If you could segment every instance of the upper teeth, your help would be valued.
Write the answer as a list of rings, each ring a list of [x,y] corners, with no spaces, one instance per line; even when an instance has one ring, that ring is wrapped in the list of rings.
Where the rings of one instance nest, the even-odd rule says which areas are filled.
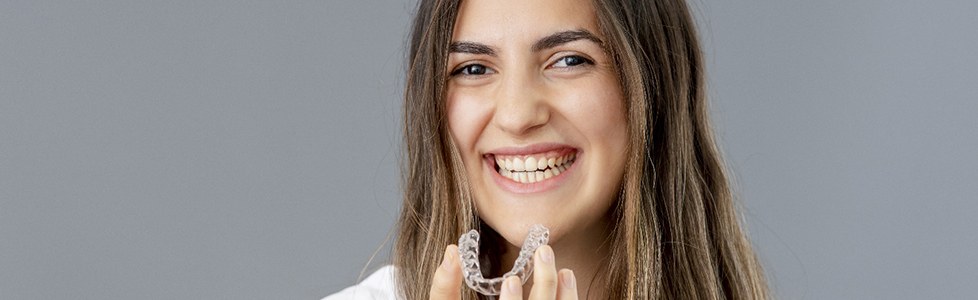
[[[538,182],[557,175],[566,170],[575,159],[577,153],[571,153],[558,156],[556,154],[550,155],[524,157],[512,156],[507,157],[501,156],[496,156],[496,163],[499,168],[500,174],[515,181],[526,183]]]

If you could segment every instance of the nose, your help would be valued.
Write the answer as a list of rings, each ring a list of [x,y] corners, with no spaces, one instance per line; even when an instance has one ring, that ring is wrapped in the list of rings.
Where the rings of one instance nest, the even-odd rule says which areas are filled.
[[[505,77],[500,86],[495,100],[496,106],[494,115],[492,119],[495,126],[505,132],[515,136],[525,136],[548,123],[550,119],[550,108],[547,102],[545,82],[526,72]]]

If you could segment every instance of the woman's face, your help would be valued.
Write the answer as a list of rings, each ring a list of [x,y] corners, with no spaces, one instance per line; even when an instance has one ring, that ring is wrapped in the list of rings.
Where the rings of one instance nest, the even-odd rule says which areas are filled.
[[[520,245],[530,225],[540,223],[551,229],[551,240],[557,242],[564,236],[596,226],[617,197],[624,170],[627,137],[623,98],[612,60],[604,51],[595,13],[591,3],[586,0],[467,0],[462,2],[453,35],[449,61],[448,118],[451,135],[460,152],[480,217],[513,245]]]

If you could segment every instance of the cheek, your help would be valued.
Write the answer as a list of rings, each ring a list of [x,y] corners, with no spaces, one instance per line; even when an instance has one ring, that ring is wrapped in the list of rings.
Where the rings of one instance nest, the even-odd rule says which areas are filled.
[[[592,150],[605,152],[600,155],[608,155],[607,151],[624,151],[624,147],[627,143],[627,127],[623,96],[614,80],[604,79],[585,85],[579,85],[566,95],[574,100],[566,104],[564,110],[573,126],[585,136],[588,145]]]
[[[599,132],[604,139],[607,144],[611,145],[612,149],[618,151],[620,155],[614,155],[614,157],[624,157],[625,149],[628,143],[627,124],[627,116],[625,112],[623,96],[618,92],[607,93],[605,100],[609,100],[602,103],[600,111],[604,114],[604,117],[598,120],[594,120]]]
[[[469,156],[474,152],[480,136],[484,129],[490,116],[490,108],[484,101],[480,101],[479,97],[450,89],[448,93],[447,102],[447,115],[449,130],[452,135],[452,138],[461,153],[464,163],[469,164],[473,158]]]

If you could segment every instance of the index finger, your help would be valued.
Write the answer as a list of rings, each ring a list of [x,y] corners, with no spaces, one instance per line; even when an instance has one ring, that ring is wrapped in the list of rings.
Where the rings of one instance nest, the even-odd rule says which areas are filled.
[[[533,286],[531,289],[529,299],[537,300],[538,299],[555,299],[558,286],[554,255],[552,248],[548,245],[544,245],[535,250],[533,278]]]

